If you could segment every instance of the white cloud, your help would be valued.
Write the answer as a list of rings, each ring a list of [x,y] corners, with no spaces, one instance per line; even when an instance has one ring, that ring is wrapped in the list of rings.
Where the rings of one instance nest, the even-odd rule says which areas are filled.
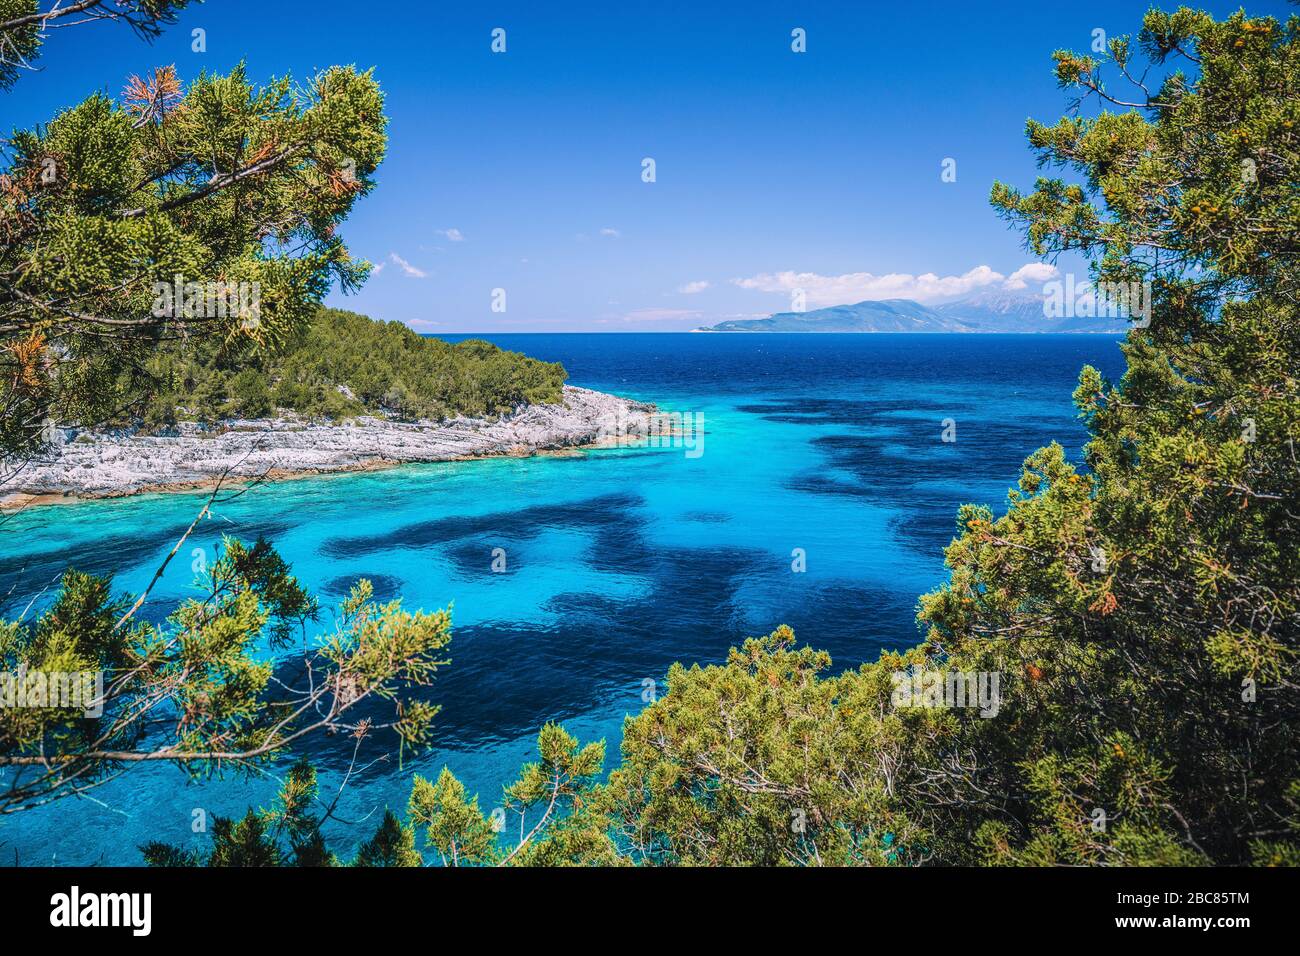
[[[390,260],[399,267],[406,276],[421,279],[426,278],[427,274],[426,272],[412,265],[395,252],[390,252]]]
[[[459,229],[453,227],[435,231],[443,236],[448,240],[454,242],[460,242],[464,241],[464,237]]]
[[[1030,283],[1037,284],[1044,283],[1059,276],[1061,271],[1051,263],[1029,263],[1012,273],[1004,283],[1004,288],[1011,290],[1024,290]]]
[[[599,234],[605,237],[618,238],[621,234],[617,229],[607,227],[600,229]]]
[[[678,293],[689,295],[698,293],[710,287],[711,283],[707,280],[700,280],[687,283],[677,288]]]
[[[741,288],[788,295],[795,290],[804,290],[808,304],[817,307],[854,303],[859,301],[901,298],[922,301],[935,301],[962,295],[991,285],[1010,290],[1023,290],[1031,283],[1043,282],[1059,274],[1057,268],[1047,263],[1027,263],[1007,277],[986,265],[979,265],[960,275],[940,276],[934,273],[915,275],[907,273],[874,274],[866,272],[831,275],[803,272],[762,273],[751,277],[730,280]]]
[[[985,265],[980,265],[959,276],[939,276],[933,273],[920,274],[894,273],[879,275],[863,272],[830,276],[807,272],[764,273],[748,278],[732,279],[733,283],[742,288],[785,294],[801,289],[805,292],[808,304],[818,306],[846,304],[866,300],[902,298],[924,301],[959,295],[1002,281],[1006,277]]]
[[[371,272],[371,276],[377,275],[383,271],[385,264],[381,262],[372,266]]]

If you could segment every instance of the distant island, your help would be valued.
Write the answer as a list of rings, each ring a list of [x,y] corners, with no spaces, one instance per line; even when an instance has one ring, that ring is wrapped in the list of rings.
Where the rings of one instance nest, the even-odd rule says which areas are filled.
[[[964,298],[933,306],[927,306],[910,299],[893,299],[865,301],[802,312],[782,312],[763,318],[727,321],[695,330],[700,332],[919,333],[1100,333],[1123,334],[1129,325],[1124,319],[1089,316],[1054,318],[1045,313],[1043,295],[1026,292],[997,290],[978,292]]]

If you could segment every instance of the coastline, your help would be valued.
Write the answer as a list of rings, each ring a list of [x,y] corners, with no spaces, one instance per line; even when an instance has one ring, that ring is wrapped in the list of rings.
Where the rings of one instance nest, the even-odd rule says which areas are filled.
[[[560,403],[525,406],[497,420],[463,418],[407,423],[368,417],[341,424],[320,424],[287,419],[240,420],[212,432],[189,426],[182,434],[146,436],[88,432],[64,438],[52,456],[29,464],[8,480],[0,496],[0,510],[9,511],[47,505],[143,494],[202,490],[224,479],[234,488],[250,480],[275,481],[386,469],[410,463],[574,453],[607,445],[614,430],[649,421],[654,405],[565,384]]]

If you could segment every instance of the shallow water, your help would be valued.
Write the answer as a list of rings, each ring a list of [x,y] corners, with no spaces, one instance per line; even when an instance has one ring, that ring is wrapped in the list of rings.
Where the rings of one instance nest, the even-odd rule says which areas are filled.
[[[660,681],[671,661],[715,663],[738,641],[788,622],[801,640],[830,651],[837,667],[850,667],[919,638],[914,619],[917,596],[943,581],[942,549],[954,535],[956,506],[972,500],[1000,508],[1025,456],[1054,439],[1076,457],[1084,437],[1069,396],[1085,362],[1117,375],[1122,363],[1116,340],[1102,336],[530,334],[483,336],[503,346],[566,365],[573,383],[704,415],[703,455],[676,448],[599,450],[573,455],[421,465],[265,485],[219,508],[188,544],[151,595],[145,614],[159,620],[189,591],[193,547],[213,555],[221,534],[269,538],[329,609],[358,577],[370,577],[378,596],[429,609],[454,605],[452,664],[440,673],[431,696],[442,705],[433,748],[399,764],[396,754],[352,780],[341,801],[327,833],[342,853],[369,834],[383,805],[404,808],[412,771],[431,776],[447,763],[488,810],[530,752],[538,726],[559,719],[582,739],[605,737],[614,763],[623,716],[641,710],[646,681]],[[190,784],[173,768],[150,766],[94,791],[99,802],[69,800],[0,820],[0,862],[139,864],[138,846],[149,839],[205,847],[191,829],[194,809],[229,815],[269,801],[277,784],[267,776]],[[49,586],[65,566],[114,575],[118,589],[138,593],[207,496],[174,493],[26,511],[0,530],[0,613],[10,617],[49,600]],[[321,771],[322,791],[331,796],[352,753],[348,742],[321,736],[305,748]],[[956,442],[941,441],[944,419],[955,421]],[[806,572],[791,571],[795,548],[806,555]],[[496,548],[505,549],[506,571],[491,570]],[[366,760],[393,748],[377,740]]]

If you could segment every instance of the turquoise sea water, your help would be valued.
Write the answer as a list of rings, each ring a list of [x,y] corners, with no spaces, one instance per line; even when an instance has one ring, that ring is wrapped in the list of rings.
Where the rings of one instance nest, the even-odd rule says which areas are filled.
[[[399,595],[409,607],[454,607],[453,663],[439,675],[430,697],[443,706],[432,749],[398,764],[396,752],[352,779],[326,832],[343,853],[370,834],[383,807],[404,808],[412,771],[431,776],[447,763],[489,811],[521,763],[530,758],[537,728],[548,719],[562,720],[582,740],[605,737],[614,763],[623,716],[640,711],[647,680],[660,682],[671,661],[717,662],[740,640],[788,622],[801,640],[830,651],[837,667],[853,667],[888,647],[916,642],[916,597],[943,581],[942,547],[953,537],[955,508],[970,500],[1001,507],[1025,455],[1055,438],[1076,456],[1084,434],[1068,398],[1083,363],[1117,375],[1122,363],[1115,339],[1093,335],[487,335],[501,346],[565,364],[575,384],[657,402],[663,409],[704,414],[704,453],[693,458],[679,448],[598,450],[574,455],[423,465],[265,485],[227,504],[189,541],[144,608],[156,621],[188,593],[193,547],[213,555],[221,534],[269,537],[327,609],[318,628],[330,627],[330,610],[358,577],[370,577],[381,599]],[[147,838],[203,847],[207,839],[190,832],[194,809],[228,816],[269,802],[277,785],[272,777],[190,784],[177,770],[161,766],[134,770],[84,798],[0,819],[0,863],[135,864]],[[35,509],[9,522],[0,536],[0,611],[8,617],[49,600],[47,588],[66,565],[113,575],[117,589],[138,594],[207,496],[176,493]],[[350,741],[322,736],[306,744],[328,800],[351,759]],[[367,747],[364,764],[394,749],[386,738]],[[955,421],[956,442],[941,441],[944,419]],[[491,570],[495,548],[505,549],[506,571]],[[806,554],[806,572],[792,571],[794,549]]]

